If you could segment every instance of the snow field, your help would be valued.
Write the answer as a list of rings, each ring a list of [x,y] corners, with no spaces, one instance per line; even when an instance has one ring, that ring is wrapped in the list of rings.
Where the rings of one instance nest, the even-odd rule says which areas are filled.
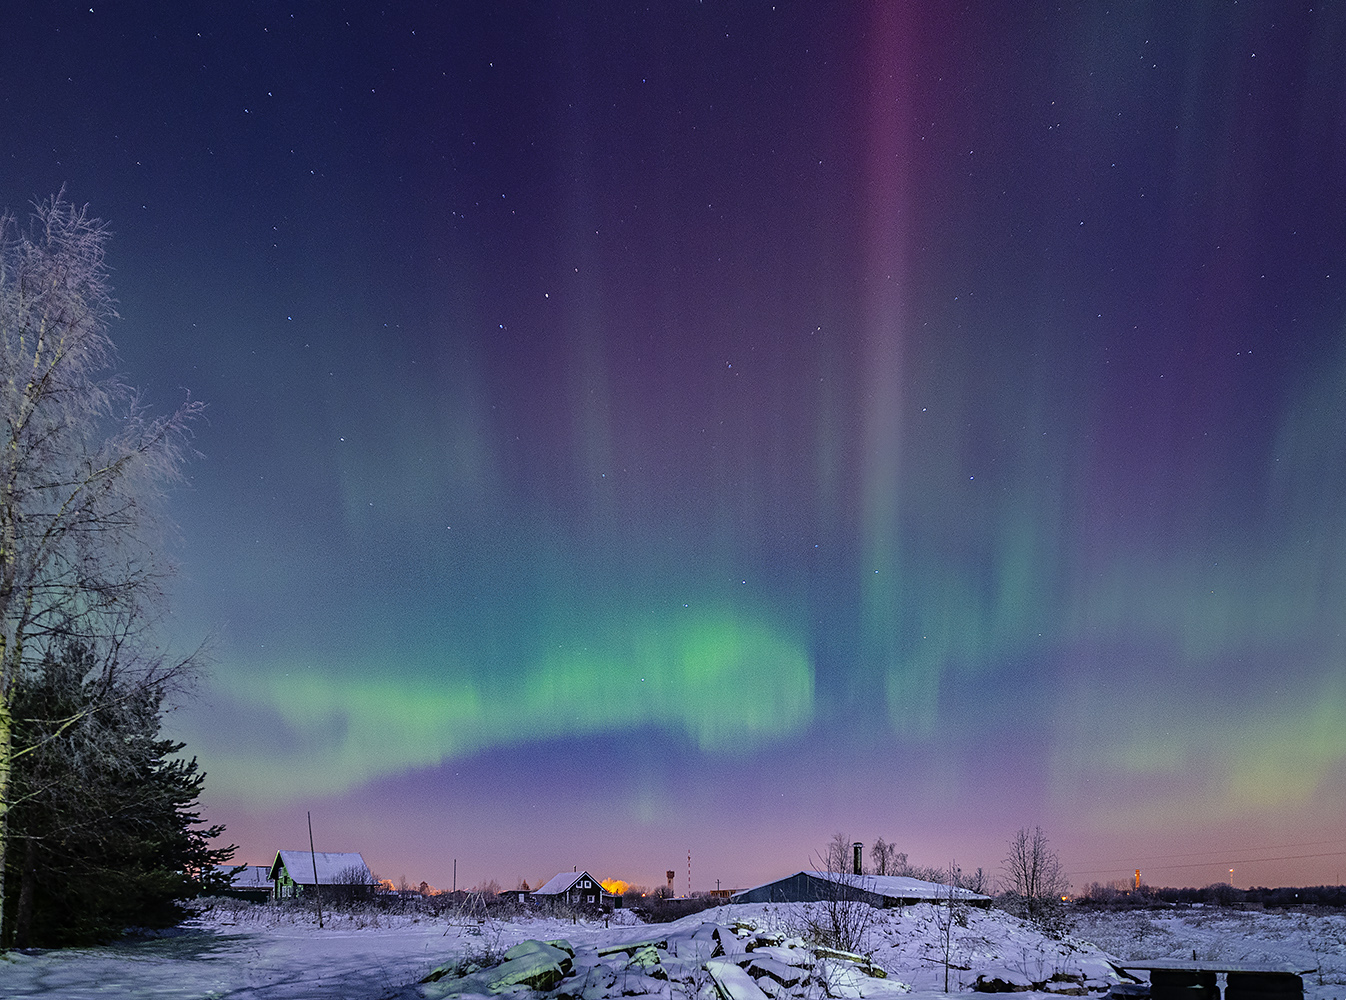
[[[1286,962],[1301,970],[1313,970],[1303,976],[1306,1000],[1346,1000],[1346,914],[1328,911],[1317,912],[1288,910],[1246,911],[1215,908],[1194,908],[1182,910],[1099,912],[1083,911],[1076,916],[1075,935],[1089,938],[1119,959],[1160,958],[1197,959],[1208,961],[1259,963]]]
[[[643,996],[665,1000],[712,1000],[716,981],[731,1000],[933,1000],[944,991],[944,946],[942,916],[932,903],[874,912],[864,942],[865,960],[830,955],[805,943],[798,933],[815,915],[807,904],[734,905],[708,910],[669,924],[636,925],[543,918],[461,925],[421,914],[329,913],[321,930],[311,910],[220,901],[176,933],[103,947],[0,956],[0,997],[76,1000],[107,997],[256,1000],[429,1000],[433,998],[522,995],[577,1000]],[[1074,933],[1053,941],[1007,913],[972,909],[951,929],[949,988],[965,994],[979,982],[1021,990],[1025,1000],[1084,993],[1099,996],[1115,978],[1107,959],[1191,958],[1237,962],[1287,962],[1312,972],[1304,976],[1306,1000],[1346,1000],[1346,914],[1209,910],[1076,913]],[[567,941],[573,973],[540,993],[525,984],[480,994],[469,985],[454,993],[458,972],[476,963],[478,973],[501,964],[510,948],[527,941]],[[452,969],[436,982],[420,983],[432,969]]]

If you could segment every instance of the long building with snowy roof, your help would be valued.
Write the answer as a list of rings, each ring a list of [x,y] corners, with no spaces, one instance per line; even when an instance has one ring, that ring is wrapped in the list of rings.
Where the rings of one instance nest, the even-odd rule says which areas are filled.
[[[735,893],[729,900],[735,903],[805,902],[831,901],[839,898],[868,903],[876,907],[890,907],[927,902],[945,902],[952,896],[958,901],[981,907],[990,906],[990,897],[959,887],[902,876],[859,875],[831,872],[801,871],[784,878]]]

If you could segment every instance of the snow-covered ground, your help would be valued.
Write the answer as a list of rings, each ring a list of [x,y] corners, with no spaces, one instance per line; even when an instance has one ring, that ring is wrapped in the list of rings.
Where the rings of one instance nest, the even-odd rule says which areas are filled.
[[[474,995],[480,980],[455,980],[453,971],[436,983],[416,985],[430,970],[476,956],[489,968],[512,946],[527,940],[569,942],[575,969],[559,990],[589,1000],[642,994],[669,1000],[697,1000],[709,996],[713,978],[700,969],[716,941],[725,941],[726,959],[712,968],[725,983],[756,983],[770,1000],[823,1000],[828,996],[875,1000],[903,994],[910,1000],[931,1000],[943,993],[945,968],[942,912],[930,903],[874,913],[862,951],[887,977],[878,978],[861,965],[809,951],[799,935],[810,913],[802,904],[723,906],[662,926],[542,919],[483,924],[404,916],[330,915],[321,931],[309,914],[294,909],[232,904],[214,908],[174,934],[104,947],[0,956],[0,997],[104,998],[108,997],[385,1000]],[[1060,941],[1049,940],[1002,911],[969,910],[966,927],[953,927],[949,990],[967,993],[980,979],[1025,988],[1024,1000],[1086,990],[1097,995],[1113,980],[1108,958],[1191,958],[1252,962],[1285,961],[1312,972],[1304,977],[1306,1000],[1346,1000],[1346,915],[1210,910],[1076,915],[1076,931]],[[644,942],[650,946],[613,951],[619,944]]]
[[[1167,911],[1140,911],[1103,914],[1077,913],[1075,935],[1087,938],[1121,960],[1163,957],[1209,961],[1257,963],[1286,962],[1301,970],[1314,970],[1303,976],[1306,1000],[1346,1000],[1346,913],[1287,911],[1245,911],[1215,908],[1197,908]]]

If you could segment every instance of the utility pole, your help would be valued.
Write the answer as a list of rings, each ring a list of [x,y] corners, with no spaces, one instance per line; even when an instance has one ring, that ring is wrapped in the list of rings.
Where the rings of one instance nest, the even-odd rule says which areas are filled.
[[[311,857],[311,861],[313,869],[315,898],[317,903],[318,916],[320,929],[323,928],[323,919],[320,894],[319,881],[316,865],[316,854],[314,850],[314,845],[311,821],[311,811],[307,813],[310,838]]]

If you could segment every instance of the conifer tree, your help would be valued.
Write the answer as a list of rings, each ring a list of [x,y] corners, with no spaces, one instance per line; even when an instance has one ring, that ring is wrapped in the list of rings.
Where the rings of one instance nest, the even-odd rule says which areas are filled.
[[[110,940],[128,926],[160,927],[174,925],[183,914],[179,902],[224,881],[215,866],[227,863],[235,848],[209,846],[224,828],[201,826],[197,803],[203,781],[196,760],[177,757],[184,745],[159,736],[164,692],[162,686],[135,675],[122,676],[108,662],[100,662],[87,647],[71,643],[60,657],[50,657],[22,684],[14,700],[16,745],[24,747],[13,767],[8,889],[12,922],[8,936],[16,946],[60,946]]]

